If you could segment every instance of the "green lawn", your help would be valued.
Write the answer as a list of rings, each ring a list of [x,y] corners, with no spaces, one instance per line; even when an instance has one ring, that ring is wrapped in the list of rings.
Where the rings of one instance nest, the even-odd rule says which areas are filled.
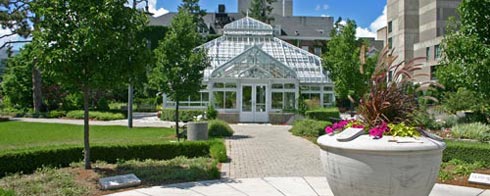
[[[11,121],[9,122],[0,122],[0,152],[23,149],[27,148],[64,145],[83,145],[83,126],[77,125],[42,123],[19,122]],[[174,139],[175,130],[168,128],[135,128],[129,129],[124,126],[90,126],[90,140],[91,144],[120,144],[143,143],[154,143]]]

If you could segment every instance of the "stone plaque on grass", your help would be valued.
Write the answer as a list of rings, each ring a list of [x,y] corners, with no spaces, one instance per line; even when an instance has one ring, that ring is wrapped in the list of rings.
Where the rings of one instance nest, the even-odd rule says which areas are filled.
[[[490,175],[486,174],[471,173],[469,179],[467,180],[471,183],[476,183],[481,184],[490,185]]]
[[[102,189],[104,190],[115,189],[137,186],[141,184],[141,180],[136,176],[133,174],[128,174],[126,175],[121,175],[103,178],[99,179],[99,183]]]

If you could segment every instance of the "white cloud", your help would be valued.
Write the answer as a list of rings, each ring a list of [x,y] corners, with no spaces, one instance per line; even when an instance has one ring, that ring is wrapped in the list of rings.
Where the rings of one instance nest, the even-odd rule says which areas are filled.
[[[329,5],[328,4],[324,4],[323,7],[324,11],[325,10],[329,9]]]
[[[14,35],[5,37],[1,39],[0,40],[0,45],[2,45],[6,42],[11,41],[16,41],[20,39],[20,36],[16,34]],[[11,34],[12,32],[13,31],[9,31],[11,30],[7,28],[7,29],[0,28],[0,36],[7,35],[7,34]]]
[[[374,32],[373,32],[367,28],[357,27],[356,30],[356,37],[376,37],[376,33]]]
[[[316,5],[315,10],[316,11],[320,11],[321,9],[321,5]]]
[[[169,11],[163,8],[158,8],[158,9],[156,8],[157,0],[149,0],[149,10],[153,15],[153,17],[158,17],[162,15],[167,14]]]
[[[151,15],[154,17],[158,17],[165,14],[169,13],[169,11],[164,8],[158,8],[158,10],[156,6],[157,4],[157,0],[148,0],[148,11],[153,14]],[[144,9],[146,5],[144,2],[142,2],[137,5],[137,8],[142,9]],[[125,5],[129,7],[132,7],[133,0],[129,0]]]
[[[369,28],[357,27],[356,32],[356,36],[359,37],[376,37],[377,31],[379,29],[387,25],[387,7],[386,4],[381,15],[376,18],[370,25]]]

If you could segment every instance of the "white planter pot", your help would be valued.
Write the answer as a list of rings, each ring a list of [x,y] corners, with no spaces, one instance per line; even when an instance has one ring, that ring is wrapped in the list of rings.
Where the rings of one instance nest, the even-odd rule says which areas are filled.
[[[336,136],[323,135],[317,141],[321,148],[321,158],[326,174],[328,182],[335,196],[428,196],[435,183],[442,159],[442,153],[445,147],[445,143],[437,141],[424,137],[419,138],[420,143],[404,143],[388,142],[393,136],[384,136],[383,138],[375,140],[367,135],[363,135],[349,142],[341,142],[337,141]],[[397,137],[396,139],[405,139]]]
[[[188,123],[187,124],[187,140],[192,141],[203,140],[207,140],[208,138],[208,123],[206,122],[190,122]]]

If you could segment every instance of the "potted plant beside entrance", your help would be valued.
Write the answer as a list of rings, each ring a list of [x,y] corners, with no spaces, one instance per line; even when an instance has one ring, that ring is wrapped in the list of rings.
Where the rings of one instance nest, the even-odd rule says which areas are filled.
[[[415,60],[401,64],[392,64],[397,57],[393,57],[386,48],[381,55],[371,80],[369,93],[361,99],[358,109],[360,119],[354,120],[341,121],[325,129],[327,134],[317,139],[321,149],[321,158],[325,169],[328,182],[334,195],[355,196],[386,196],[390,195],[397,196],[417,196],[428,195],[434,186],[439,171],[445,144],[441,139],[431,135],[419,128],[412,119],[412,115],[417,107],[415,91],[428,87],[430,83],[422,84],[417,90],[412,83],[412,73],[416,70],[420,69],[420,65],[414,64]],[[393,78],[390,78],[389,70],[393,73]]]
[[[194,121],[190,122],[189,122],[186,124],[187,128],[187,140],[192,141],[203,140],[207,140],[208,138],[208,122],[203,120],[205,115],[194,116]]]

